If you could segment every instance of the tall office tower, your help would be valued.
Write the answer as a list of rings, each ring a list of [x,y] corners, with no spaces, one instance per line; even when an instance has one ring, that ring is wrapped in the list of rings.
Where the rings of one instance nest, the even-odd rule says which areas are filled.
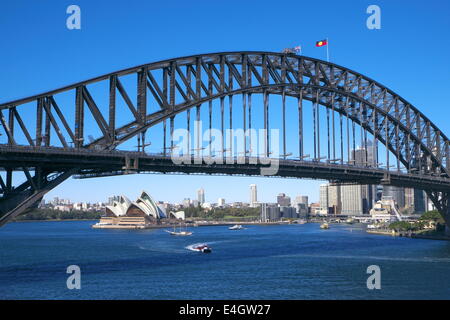
[[[280,206],[289,206],[291,205],[291,201],[290,197],[285,195],[284,193],[280,193],[277,197],[277,204]]]
[[[401,209],[405,207],[405,193],[404,188],[400,187],[390,186],[385,185],[384,187],[383,185],[383,197],[387,197],[390,198],[395,201],[396,204],[399,209]]]
[[[191,205],[191,203],[190,198],[185,198],[182,203],[183,207],[190,207]]]
[[[296,199],[300,200],[297,202],[300,203],[306,204],[307,208],[308,207],[309,201],[308,196],[298,196]]]
[[[412,188],[404,188],[405,205],[405,209],[406,208],[412,212],[413,210],[414,212],[414,189]]]
[[[341,214],[342,207],[341,198],[341,185],[337,184],[329,184],[328,187],[328,207],[331,207],[333,211],[333,214]]]
[[[328,196],[328,184],[321,184],[320,187],[319,201],[321,210],[325,210],[328,212],[329,203]]]
[[[280,207],[276,206],[277,207],[269,207],[267,208],[268,218],[271,221],[276,221],[280,220],[281,216],[281,214]]]
[[[374,166],[375,164],[373,145],[371,141],[367,141],[367,148],[360,147],[352,151],[352,157],[355,165],[358,166],[368,167],[369,166]],[[376,195],[377,189],[376,185],[360,185],[361,189],[361,194],[363,202],[363,213],[368,213],[371,208],[376,200]]]
[[[376,188],[376,196],[375,201],[377,201],[381,200],[383,191],[383,186],[381,185],[377,185]]]
[[[292,205],[296,210],[299,215],[303,217],[307,215],[308,213],[308,196],[303,196],[299,195],[297,196],[296,196],[292,204]]]
[[[359,215],[363,214],[363,205],[362,190],[361,185],[341,185],[341,215]]]
[[[427,211],[427,203],[428,199],[426,194],[423,190],[415,189],[414,190],[414,212],[417,213],[423,213]]]
[[[319,199],[321,210],[325,210],[328,214],[329,208],[333,208],[332,209],[333,214],[340,214],[341,210],[341,186],[339,185],[322,184],[320,187],[320,199]]]
[[[280,215],[281,217],[289,219],[290,218],[298,218],[297,213],[295,208],[288,206],[280,206]]]
[[[268,207],[266,203],[262,203],[261,206],[261,222],[267,222],[268,220],[268,214],[267,209]]]
[[[203,188],[200,188],[197,192],[198,197],[197,199],[200,204],[203,204],[205,201],[205,192]]]
[[[225,206],[225,199],[223,198],[218,198],[218,206],[222,207]]]
[[[256,207],[258,206],[257,195],[257,188],[256,184],[251,184],[250,187],[250,207]]]
[[[308,205],[308,196],[303,196],[300,195],[296,196],[292,202],[292,206],[295,207],[296,207],[300,204],[306,204],[307,207]]]

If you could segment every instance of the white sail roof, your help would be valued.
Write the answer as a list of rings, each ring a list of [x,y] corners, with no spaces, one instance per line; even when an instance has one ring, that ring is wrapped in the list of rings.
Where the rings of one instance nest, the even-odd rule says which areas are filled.
[[[124,216],[126,213],[128,209],[131,204],[131,202],[128,198],[124,196],[120,196],[119,201],[114,201],[112,205],[105,207],[108,209],[115,215],[119,217],[120,216]]]
[[[141,195],[140,196],[133,204],[141,209],[144,213],[157,219],[164,218],[166,217],[166,214],[159,207],[153,199],[146,191],[142,191]]]

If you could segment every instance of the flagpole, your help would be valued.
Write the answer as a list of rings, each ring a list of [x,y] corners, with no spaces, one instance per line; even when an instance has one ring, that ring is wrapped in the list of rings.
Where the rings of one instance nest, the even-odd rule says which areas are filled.
[[[326,39],[327,43],[326,48],[327,46],[327,62],[329,62],[329,43],[328,36]]]

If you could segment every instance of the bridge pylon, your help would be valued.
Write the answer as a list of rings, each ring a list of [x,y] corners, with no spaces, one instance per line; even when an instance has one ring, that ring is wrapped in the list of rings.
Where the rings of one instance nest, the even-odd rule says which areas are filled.
[[[26,168],[25,170],[28,180],[16,187],[7,186],[2,182],[4,196],[0,198],[0,227],[7,223],[7,222],[28,210],[37,206],[45,194],[57,186],[75,173],[79,169],[72,169],[65,172],[43,174],[41,170],[36,170],[36,174],[32,178]]]

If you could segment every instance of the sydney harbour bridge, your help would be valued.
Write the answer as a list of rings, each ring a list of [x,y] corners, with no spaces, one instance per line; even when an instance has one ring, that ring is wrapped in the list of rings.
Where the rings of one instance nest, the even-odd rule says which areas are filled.
[[[362,74],[332,63],[290,53],[258,52],[224,52],[197,55],[160,61],[115,72],[44,93],[0,104],[0,225],[35,206],[47,192],[72,176],[81,179],[135,173],[169,173],[235,175],[260,175],[267,163],[253,159],[277,159],[278,166],[274,176],[279,177],[324,179],[338,183],[383,184],[424,190],[444,218],[448,229],[450,225],[450,175],[449,138],[412,104],[388,88]],[[182,156],[196,161],[174,162],[175,143],[172,135],[179,128],[191,130],[216,129],[222,133],[219,151],[206,147],[205,134],[188,141],[187,153]],[[255,138],[250,134],[243,134],[238,141],[226,138],[225,130],[242,129],[244,133],[256,129],[264,130],[257,143],[264,146],[257,151]],[[355,161],[355,149],[366,151],[364,161]],[[277,142],[269,133],[274,129],[278,130]],[[210,158],[233,160],[237,161],[206,161]],[[280,152],[273,152],[274,145],[279,145]],[[194,122],[204,124],[201,129]]]

